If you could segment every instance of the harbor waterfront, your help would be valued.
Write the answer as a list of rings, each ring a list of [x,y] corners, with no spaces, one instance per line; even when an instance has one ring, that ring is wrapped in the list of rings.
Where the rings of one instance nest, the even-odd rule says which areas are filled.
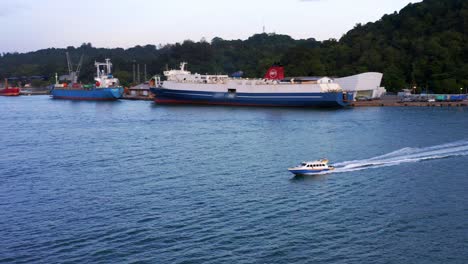
[[[54,100],[47,96],[0,97],[0,110],[4,113],[0,127],[4,135],[0,140],[2,155],[0,164],[0,263],[127,263],[131,262],[164,263],[463,263],[468,259],[467,191],[468,108],[428,108],[368,107],[337,109],[309,109],[196,106],[159,106],[149,101],[129,101],[103,102]],[[294,177],[286,169],[303,161],[327,157],[333,165],[341,165],[331,174],[308,177]],[[348,169],[354,164],[365,164],[358,170]]]
[[[382,106],[389,107],[468,107],[468,101],[464,100],[465,101],[455,101],[423,102],[405,102],[400,99],[396,96],[383,96],[382,99],[377,99],[369,101],[355,101],[350,104],[351,107],[384,107]]]

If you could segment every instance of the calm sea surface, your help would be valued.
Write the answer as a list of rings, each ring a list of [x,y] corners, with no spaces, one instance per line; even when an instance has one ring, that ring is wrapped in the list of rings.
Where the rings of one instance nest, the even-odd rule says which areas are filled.
[[[151,102],[136,101],[104,102],[78,102],[53,100],[46,96],[0,98],[0,262],[5,263],[331,263],[468,263],[468,108],[364,108],[333,110],[216,107],[157,106]],[[336,173],[311,177],[294,178],[286,169],[302,161],[326,157],[339,166]]]

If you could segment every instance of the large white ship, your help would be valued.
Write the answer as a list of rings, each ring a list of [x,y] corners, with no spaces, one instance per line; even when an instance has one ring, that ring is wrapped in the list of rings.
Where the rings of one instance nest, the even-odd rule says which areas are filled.
[[[260,106],[283,106],[306,107],[340,107],[347,106],[352,99],[352,93],[347,93],[343,91],[339,84],[334,83],[332,79],[326,77],[316,78],[312,77],[302,78],[284,78],[284,71],[282,66],[272,66],[268,71],[263,79],[232,78],[226,75],[209,75],[193,74],[185,69],[187,63],[184,62],[180,64],[180,69],[165,71],[164,75],[168,79],[161,84],[158,84],[150,89],[155,96],[155,102],[159,104],[202,104],[225,105]]]

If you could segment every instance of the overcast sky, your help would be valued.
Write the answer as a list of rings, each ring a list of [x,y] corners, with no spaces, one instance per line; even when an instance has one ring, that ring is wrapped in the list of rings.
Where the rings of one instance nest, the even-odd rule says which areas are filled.
[[[357,23],[375,22],[384,15],[398,11],[409,3],[421,2],[417,0],[246,0],[227,1],[219,0],[201,0],[195,1],[183,0],[21,0],[0,0],[0,52],[25,52],[51,47],[62,48],[68,46],[79,46],[84,42],[90,42],[97,47],[120,47],[127,48],[137,45],[174,43],[189,39],[198,41],[203,37],[209,41],[216,36],[226,39],[245,39],[256,33],[261,33],[264,25],[267,32],[290,35],[294,38],[314,38],[321,40],[332,38],[339,38]]]

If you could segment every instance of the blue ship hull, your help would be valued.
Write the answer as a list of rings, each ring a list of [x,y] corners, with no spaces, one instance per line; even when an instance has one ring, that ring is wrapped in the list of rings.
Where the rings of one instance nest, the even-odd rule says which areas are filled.
[[[58,99],[82,100],[105,100],[109,101],[116,100],[122,97],[124,90],[122,87],[112,87],[108,88],[104,88],[84,89],[79,89],[55,88],[51,90],[51,94],[53,98]]]
[[[155,102],[159,104],[200,104],[223,105],[256,106],[269,106],[292,107],[343,107],[348,106],[353,97],[352,93],[309,93],[240,93],[195,91],[179,90],[174,90],[163,88],[150,88],[151,92],[155,95]]]

